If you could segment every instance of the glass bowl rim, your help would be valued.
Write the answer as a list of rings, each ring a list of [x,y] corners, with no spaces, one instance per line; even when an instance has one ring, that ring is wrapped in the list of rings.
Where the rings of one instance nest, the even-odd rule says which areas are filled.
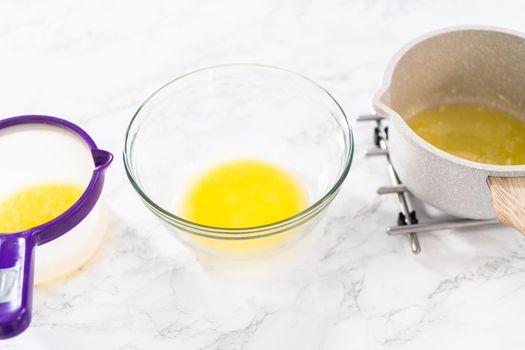
[[[183,74],[169,81],[153,92],[139,107],[132,117],[126,130],[123,158],[126,174],[134,189],[155,214],[163,216],[188,229],[198,230],[221,235],[234,234],[232,235],[259,233],[263,236],[272,235],[267,232],[291,225],[295,226],[329,204],[338,192],[347,177],[352,163],[354,152],[354,142],[353,131],[345,112],[335,98],[323,87],[311,79],[299,73],[287,69],[265,64],[253,63],[230,63],[203,67]],[[342,130],[345,126],[348,137],[345,137],[345,164],[338,176],[337,180],[323,196],[298,213],[281,220],[262,225],[249,227],[233,228],[204,225],[193,222],[176,215],[165,209],[148,196],[134,176],[132,156],[133,145],[135,134],[131,135],[131,131],[142,109],[160,92],[177,81],[196,74],[223,68],[258,68],[274,70],[291,75],[315,86],[331,100],[343,116],[343,124],[338,123]],[[199,235],[204,234],[193,232]]]

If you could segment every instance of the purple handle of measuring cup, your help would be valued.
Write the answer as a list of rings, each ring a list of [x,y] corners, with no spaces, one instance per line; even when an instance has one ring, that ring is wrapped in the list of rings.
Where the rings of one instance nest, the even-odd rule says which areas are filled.
[[[29,325],[31,320],[34,260],[35,243],[33,241],[31,232],[26,231],[13,234],[0,234],[0,339],[10,338],[24,331]]]
[[[16,125],[41,123],[65,128],[80,136],[91,150],[95,167],[89,184],[79,199],[66,211],[51,221],[25,231],[10,233],[0,233],[0,339],[6,339],[18,335],[28,327],[31,321],[34,265],[34,252],[37,245],[44,244],[61,236],[72,229],[84,219],[94,207],[100,196],[104,182],[104,172],[114,158],[111,153],[97,148],[94,142],[86,132],[76,125],[65,120],[49,116],[35,115],[27,115],[0,120],[0,129]]]

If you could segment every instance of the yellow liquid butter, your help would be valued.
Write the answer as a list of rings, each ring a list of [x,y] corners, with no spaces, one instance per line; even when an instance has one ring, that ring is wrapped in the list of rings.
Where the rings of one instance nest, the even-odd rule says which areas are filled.
[[[257,160],[236,160],[221,164],[203,173],[192,185],[183,201],[183,207],[184,217],[193,222],[204,225],[225,228],[244,228],[264,225],[283,220],[300,212],[306,207],[306,196],[298,181],[285,170],[270,163]],[[197,239],[209,247],[230,252],[247,252],[270,247],[282,242],[288,234],[281,233],[277,235],[247,240],[221,240],[198,237]]]
[[[434,146],[444,151],[465,159],[477,162],[499,165],[512,165],[525,164],[525,122],[501,110],[483,105],[467,103],[456,103],[432,107],[421,111],[406,120],[408,125],[421,137]]]
[[[0,232],[4,233],[25,230],[45,223],[57,217],[65,211],[81,196],[83,189],[78,186],[72,184],[54,183],[46,183],[28,187],[14,193],[0,201]]]
[[[222,164],[205,172],[192,186],[186,198],[184,208],[186,218],[199,224],[224,228],[245,228],[268,224],[285,219],[301,211],[305,205],[305,195],[298,183],[292,176],[282,169],[269,163],[253,160],[238,160]]]

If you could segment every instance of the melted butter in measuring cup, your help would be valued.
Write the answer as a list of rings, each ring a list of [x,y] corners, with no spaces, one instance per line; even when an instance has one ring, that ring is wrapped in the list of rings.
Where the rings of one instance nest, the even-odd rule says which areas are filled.
[[[42,184],[30,186],[18,191],[4,199],[0,201],[0,232],[15,232],[24,230],[38,226],[54,219],[71,207],[74,203],[82,194],[83,188],[75,184],[65,183],[42,183]]]
[[[82,139],[68,130],[46,124],[26,124],[0,130],[0,154],[3,161],[4,168],[0,175],[0,233],[17,232],[41,225],[52,220],[70,208],[80,197],[90,181],[94,167],[93,158],[90,150]],[[77,270],[91,258],[103,240],[107,226],[99,202],[86,218],[68,233],[44,245],[39,246],[36,251],[35,283],[53,280]]]

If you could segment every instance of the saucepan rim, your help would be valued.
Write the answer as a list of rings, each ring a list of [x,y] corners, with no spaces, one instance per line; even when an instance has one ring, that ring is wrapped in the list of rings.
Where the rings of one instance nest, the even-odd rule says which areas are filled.
[[[418,145],[426,150],[459,166],[484,171],[491,175],[519,176],[525,174],[525,165],[496,165],[476,162],[459,157],[446,152],[434,146],[425,140],[409,127],[403,118],[393,109],[382,102],[383,97],[387,94],[390,87],[395,69],[405,54],[419,44],[423,42],[441,35],[455,32],[474,31],[487,31],[507,34],[525,40],[525,35],[518,32],[504,28],[492,26],[460,26],[443,28],[426,33],[414,39],[401,48],[393,57],[390,61],[385,72],[382,86],[374,96],[373,101],[373,108],[380,114],[384,116],[393,117],[398,119],[402,133]]]

